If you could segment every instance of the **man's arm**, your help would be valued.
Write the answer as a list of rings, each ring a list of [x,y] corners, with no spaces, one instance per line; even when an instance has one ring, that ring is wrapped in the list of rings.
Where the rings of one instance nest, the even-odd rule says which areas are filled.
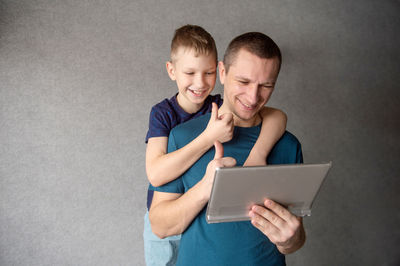
[[[268,237],[270,241],[276,245],[279,251],[283,254],[289,254],[294,252],[301,248],[304,245],[306,237],[301,217],[297,217],[291,213],[285,208],[272,200],[266,199],[264,202],[264,206],[254,205],[251,209],[249,215],[250,215],[252,224]]]
[[[214,178],[215,169],[218,167],[233,167],[236,163],[235,159],[231,157],[223,157],[223,148],[221,143],[216,141],[214,145],[216,150],[214,159],[208,164],[204,177],[193,187],[183,194],[159,192],[155,191],[151,208],[149,214],[152,229],[155,234],[161,238],[169,236],[183,233],[190,224],[204,207],[209,199]]]

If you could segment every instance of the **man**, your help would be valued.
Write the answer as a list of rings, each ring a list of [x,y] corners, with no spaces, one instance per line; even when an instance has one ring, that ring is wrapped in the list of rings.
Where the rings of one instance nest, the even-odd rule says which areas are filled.
[[[205,208],[210,196],[215,168],[242,165],[260,133],[260,124],[262,120],[259,112],[271,96],[280,70],[281,56],[278,46],[267,36],[261,33],[247,33],[235,38],[229,45],[224,57],[224,61],[219,63],[219,73],[221,82],[224,86],[224,102],[219,111],[219,116],[233,115],[235,128],[232,140],[222,145],[216,141],[215,148],[208,151],[188,170],[179,178],[163,186],[156,188],[150,213],[150,219],[154,233],[162,238],[171,235],[182,233],[182,237],[177,265],[285,265],[284,255],[298,250],[305,243],[305,236],[302,219],[293,215],[287,209],[266,198],[263,206],[253,206],[249,212],[252,222],[238,222],[214,224],[207,224],[205,220]],[[267,159],[268,164],[302,163],[302,156],[300,144],[294,136],[286,132],[274,147]],[[168,146],[169,153],[176,150],[192,140],[206,128],[211,114],[208,114],[178,126],[171,131]],[[224,153],[231,157],[223,157]]]

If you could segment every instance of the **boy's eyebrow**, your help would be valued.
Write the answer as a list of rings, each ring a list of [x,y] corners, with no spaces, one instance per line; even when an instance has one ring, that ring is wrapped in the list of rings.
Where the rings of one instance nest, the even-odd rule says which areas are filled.
[[[197,70],[197,68],[187,67],[186,69],[184,66],[183,70],[186,71],[193,71]],[[216,67],[211,67],[207,69],[204,70],[207,71],[216,71]]]

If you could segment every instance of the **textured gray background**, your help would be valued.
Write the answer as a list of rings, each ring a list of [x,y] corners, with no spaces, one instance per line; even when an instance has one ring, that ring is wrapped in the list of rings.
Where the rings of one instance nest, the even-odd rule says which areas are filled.
[[[270,105],[283,109],[289,116],[288,129],[301,140],[306,163],[333,160],[334,166],[315,204],[313,216],[304,220],[309,239],[303,249],[287,258],[289,265],[395,265],[400,263],[399,161],[400,157],[399,127],[400,41],[400,1],[333,1],[329,0],[295,1],[244,1],[234,0],[212,1],[27,1],[0,1],[0,265],[143,265],[142,232],[146,182],[144,163],[145,147],[144,140],[151,106],[176,92],[176,86],[168,78],[164,65],[169,55],[170,40],[175,28],[188,23],[201,25],[215,37],[221,57],[229,41],[237,35],[247,31],[261,31],[270,35],[282,48],[284,64]],[[214,92],[223,92],[219,84]]]

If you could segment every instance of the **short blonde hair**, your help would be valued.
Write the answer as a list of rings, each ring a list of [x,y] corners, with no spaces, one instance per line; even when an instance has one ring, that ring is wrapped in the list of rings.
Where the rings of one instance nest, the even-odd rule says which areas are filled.
[[[171,61],[174,62],[177,53],[179,48],[189,49],[193,49],[197,55],[208,55],[212,54],[215,55],[215,60],[217,64],[217,51],[214,39],[208,32],[201,27],[196,25],[190,25],[188,24],[177,29],[172,40],[171,45]]]

